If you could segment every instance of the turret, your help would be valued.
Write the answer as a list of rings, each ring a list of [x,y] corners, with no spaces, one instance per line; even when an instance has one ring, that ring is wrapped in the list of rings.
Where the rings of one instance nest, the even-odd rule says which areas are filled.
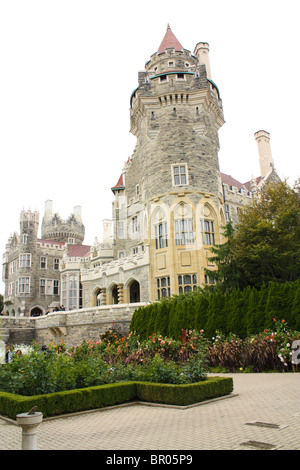
[[[270,134],[263,130],[259,130],[254,135],[257,143],[259,156],[259,162],[261,173],[261,177],[264,178],[274,167],[274,163],[271,150],[270,143]]]
[[[53,214],[52,209],[52,201],[46,201],[45,206],[45,212],[42,223],[42,238],[45,239],[62,242],[74,244],[82,244],[83,240],[84,240],[85,228],[82,222],[81,213],[81,207],[77,205],[74,209],[74,213],[70,215],[68,219],[64,220],[56,213]]]
[[[194,50],[194,54],[198,57],[199,64],[204,64],[206,68],[207,76],[208,79],[211,79],[211,73],[209,55],[209,44],[205,42],[201,42],[196,45],[196,46]]]

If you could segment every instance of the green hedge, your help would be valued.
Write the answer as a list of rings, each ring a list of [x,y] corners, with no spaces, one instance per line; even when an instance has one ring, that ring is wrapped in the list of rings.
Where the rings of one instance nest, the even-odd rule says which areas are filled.
[[[197,383],[184,385],[157,384],[145,382],[131,382],[117,383],[86,388],[43,395],[29,396],[22,396],[4,392],[0,392],[0,415],[8,417],[14,420],[18,414],[28,412],[33,406],[37,406],[39,411],[43,413],[43,417],[47,417],[101,408],[128,402],[134,400],[138,400],[156,403],[179,405],[187,405],[200,402],[209,399],[230,394],[233,390],[233,380],[229,377],[213,377]]]
[[[130,331],[135,331],[140,335],[142,340],[147,338],[153,333],[160,333],[161,335],[178,339],[182,329],[189,329],[204,330],[207,337],[213,337],[218,329],[225,335],[233,333],[243,338],[259,333],[265,329],[272,328],[274,317],[285,320],[291,329],[300,331],[300,282],[272,283],[262,286],[260,290],[249,287],[243,290],[235,290],[228,294],[212,293],[208,294],[202,291],[173,297],[139,308],[134,312],[130,326]]]

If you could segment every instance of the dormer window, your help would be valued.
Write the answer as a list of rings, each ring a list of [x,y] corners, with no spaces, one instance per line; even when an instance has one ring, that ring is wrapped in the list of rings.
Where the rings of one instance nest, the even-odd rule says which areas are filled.
[[[174,66],[174,62],[172,61],[168,63],[169,68],[170,67],[173,67]]]

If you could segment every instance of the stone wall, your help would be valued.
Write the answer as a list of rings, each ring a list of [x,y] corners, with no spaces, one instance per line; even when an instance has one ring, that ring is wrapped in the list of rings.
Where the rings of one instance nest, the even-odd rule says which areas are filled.
[[[21,317],[0,317],[0,338],[7,344],[25,344],[30,345],[34,340],[42,345],[46,345],[52,342],[56,343],[62,341],[69,347],[79,344],[85,339],[98,341],[99,337],[114,325],[119,329],[125,332],[129,331],[129,327],[132,316],[135,310],[140,306],[146,305],[144,303],[136,303],[132,304],[121,304],[69,311],[70,312],[54,312],[47,315],[34,318]]]

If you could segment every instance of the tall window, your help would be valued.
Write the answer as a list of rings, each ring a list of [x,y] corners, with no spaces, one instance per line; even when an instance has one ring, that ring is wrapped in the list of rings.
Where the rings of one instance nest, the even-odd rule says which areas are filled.
[[[215,244],[215,238],[214,221],[210,220],[201,220],[201,227],[202,239],[202,243],[206,245],[211,245]]]
[[[77,277],[74,275],[70,275],[69,280],[69,308],[77,308]]]
[[[30,267],[31,265],[31,254],[29,253],[19,254],[19,267]]]
[[[59,258],[54,258],[54,270],[59,270]]]
[[[190,217],[189,219],[185,219],[175,220],[175,235],[176,245],[183,245],[192,244],[194,243],[193,222],[193,221]]]
[[[30,292],[30,277],[22,277],[18,279],[18,293],[21,294],[29,294]]]
[[[46,269],[47,267],[47,258],[43,256],[41,256],[40,261],[40,268],[42,269]]]
[[[119,220],[118,225],[118,234],[119,238],[124,238],[125,236],[124,221]]]
[[[59,295],[59,280],[53,280],[53,294],[55,295]]]
[[[67,304],[67,280],[66,276],[63,276],[62,279],[62,303],[65,307]]]
[[[178,276],[179,294],[184,293],[190,292],[195,290],[197,286],[197,275],[195,274],[188,274],[184,275],[180,275]]]
[[[137,218],[135,215],[132,219],[132,233],[136,233],[138,230],[138,225]]]
[[[40,294],[45,294],[45,292],[46,280],[44,279],[40,279],[40,281],[39,290]]]
[[[157,297],[159,301],[162,298],[170,297],[170,278],[168,275],[167,277],[157,278]]]
[[[178,185],[186,185],[188,184],[187,177],[187,168],[186,164],[182,165],[174,165],[172,166],[173,172],[173,185],[177,186]]]
[[[225,204],[225,218],[227,222],[230,220],[230,209],[229,204]]]
[[[155,225],[155,237],[156,249],[168,247],[168,239],[167,228],[167,224],[166,222],[162,222]]]

